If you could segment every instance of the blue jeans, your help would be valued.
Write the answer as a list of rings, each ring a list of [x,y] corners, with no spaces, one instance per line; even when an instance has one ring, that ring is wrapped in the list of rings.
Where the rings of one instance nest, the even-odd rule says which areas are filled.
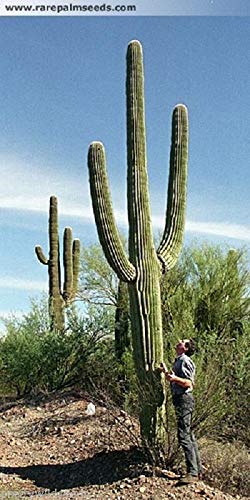
[[[194,476],[198,476],[198,474],[202,472],[200,457],[198,447],[194,433],[193,434],[191,426],[192,422],[192,415],[194,408],[194,401],[193,397],[191,393],[184,393],[184,394],[173,396],[173,402],[175,409],[177,419],[178,433],[178,440],[179,444],[183,449],[185,456],[186,465],[188,473]]]

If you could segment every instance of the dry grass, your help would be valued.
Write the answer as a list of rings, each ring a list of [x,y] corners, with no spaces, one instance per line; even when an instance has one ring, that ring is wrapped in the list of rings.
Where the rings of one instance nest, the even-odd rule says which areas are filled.
[[[206,468],[205,477],[207,481],[222,490],[231,494],[250,497],[250,455],[248,449],[243,444],[238,442],[230,443],[224,443],[203,439],[200,444],[201,446],[202,458]]]

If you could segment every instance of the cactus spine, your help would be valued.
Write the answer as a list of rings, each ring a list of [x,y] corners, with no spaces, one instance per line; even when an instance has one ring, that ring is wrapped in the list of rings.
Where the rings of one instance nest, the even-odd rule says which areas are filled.
[[[88,159],[92,202],[99,238],[108,261],[120,279],[128,283],[130,302],[130,309],[134,358],[141,389],[141,402],[142,406],[140,420],[142,436],[151,444],[163,444],[165,437],[164,417],[165,387],[163,376],[159,374],[158,367],[163,358],[163,344],[160,287],[161,274],[174,266],[181,248],[183,238],[186,200],[187,164],[188,130],[187,108],[183,105],[177,105],[173,111],[172,126],[172,140],[170,156],[170,169],[168,191],[168,198],[165,227],[158,251],[154,247],[149,200],[146,152],[145,117],[144,108],[144,80],[142,46],[138,41],[133,41],[128,45],[127,56],[127,79],[126,83],[127,105],[127,161],[128,165],[127,184],[128,217],[129,223],[129,259],[123,248],[114,219],[109,191],[106,169],[104,146],[97,141],[90,145]]]
[[[64,329],[64,309],[69,305],[76,295],[80,262],[80,242],[77,238],[72,242],[72,229],[68,227],[64,229],[63,246],[64,283],[62,291],[61,282],[61,276],[58,222],[58,202],[55,196],[50,196],[49,223],[49,259],[46,258],[40,245],[35,247],[35,251],[39,261],[43,264],[48,266],[49,282],[49,312],[51,320],[51,327],[63,331]]]

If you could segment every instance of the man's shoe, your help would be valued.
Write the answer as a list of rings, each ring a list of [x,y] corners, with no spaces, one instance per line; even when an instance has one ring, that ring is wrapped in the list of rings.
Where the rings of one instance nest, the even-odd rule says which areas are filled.
[[[187,485],[195,483],[200,479],[198,478],[200,477],[189,474],[185,476],[178,481],[178,485]]]

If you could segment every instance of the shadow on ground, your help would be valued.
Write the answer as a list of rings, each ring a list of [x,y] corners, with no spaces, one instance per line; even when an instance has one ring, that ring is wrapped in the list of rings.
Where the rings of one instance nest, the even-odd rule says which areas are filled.
[[[102,485],[124,479],[126,477],[136,477],[140,475],[145,465],[145,455],[137,448],[133,448],[129,450],[123,450],[108,452],[103,452],[96,454],[92,457],[82,461],[59,465],[50,464],[46,465],[37,465],[22,467],[0,467],[0,473],[17,475],[24,480],[30,480],[38,487],[44,488],[52,491],[57,490],[68,489],[90,485]]]

